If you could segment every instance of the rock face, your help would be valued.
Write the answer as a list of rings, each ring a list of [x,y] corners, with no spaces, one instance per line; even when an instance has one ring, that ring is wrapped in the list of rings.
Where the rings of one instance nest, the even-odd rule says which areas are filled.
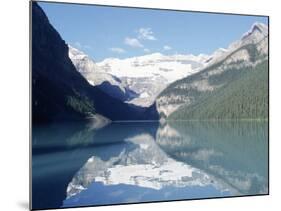
[[[231,44],[228,49],[218,52],[220,55],[215,58],[210,57],[209,64],[204,69],[197,73],[177,81],[169,85],[158,97],[156,101],[157,109],[161,116],[168,117],[173,113],[184,106],[187,107],[195,103],[201,98],[211,94],[218,90],[227,86],[232,82],[243,77],[247,70],[260,69],[259,65],[268,61],[268,29],[266,25],[259,23],[257,23],[252,26],[251,30],[243,35],[241,39]],[[267,72],[267,67],[263,67]]]
[[[246,49],[237,50],[243,46],[252,45],[257,45],[258,51],[263,54],[267,54],[267,43],[263,38],[267,36],[267,26],[256,22],[248,32],[243,35],[241,39],[233,43],[226,49],[220,48],[210,55],[201,54],[196,56],[194,55],[182,55],[178,54],[172,55],[164,55],[160,53],[153,53],[142,56],[123,59],[112,58],[108,58],[100,62],[96,63],[86,54],[70,46],[69,55],[77,69],[88,81],[91,84],[97,86],[107,94],[124,102],[144,107],[149,107],[155,102],[157,97],[171,84],[176,83],[176,81],[198,73],[207,68],[217,64],[224,60],[224,67],[212,70],[211,75],[223,73],[225,68],[238,67],[236,63],[241,63],[241,61],[250,61],[252,58]],[[183,104],[170,104],[165,98],[161,98],[157,103],[158,111],[166,116],[178,109]],[[203,80],[195,82],[192,86],[197,88],[199,92],[212,91],[221,86],[214,87],[209,84],[205,77]],[[171,101],[181,101],[182,96],[171,94]],[[163,100],[165,105],[160,104]],[[185,99],[186,103],[189,100]]]
[[[104,71],[98,66],[96,64],[90,57],[83,52],[69,45],[69,56],[72,62],[75,66],[78,72],[80,72],[83,76],[91,85],[99,87],[99,88],[107,94],[122,101],[132,100],[131,99],[137,96],[137,94],[133,91],[129,89],[125,86],[122,83],[120,79]]]
[[[142,108],[124,103],[121,101],[108,95],[97,87],[90,85],[86,79],[78,72],[68,56],[68,46],[58,33],[49,22],[47,17],[43,11],[35,1],[32,4],[32,117],[33,123],[56,121],[62,121],[85,118],[97,113],[102,115],[112,120],[116,120],[159,119],[154,105],[147,109]]]
[[[157,95],[171,83],[177,80],[197,72],[205,66],[207,65],[207,61],[211,56],[201,54],[197,56],[191,55],[164,55],[160,53],[155,53],[142,56],[123,59],[111,58],[106,59],[96,64],[104,71],[119,78],[123,85],[129,89],[134,91],[137,95],[128,100],[126,102],[145,107],[152,105],[155,101]]]
[[[87,95],[88,83],[76,70],[68,56],[68,48],[65,42],[49,22],[47,17],[42,9],[38,5],[35,1],[32,4],[32,114],[34,122],[42,122],[63,119],[78,119],[84,117],[87,113],[91,114],[96,113],[92,102]],[[75,100],[85,107],[83,111],[76,108],[70,105],[70,99]]]

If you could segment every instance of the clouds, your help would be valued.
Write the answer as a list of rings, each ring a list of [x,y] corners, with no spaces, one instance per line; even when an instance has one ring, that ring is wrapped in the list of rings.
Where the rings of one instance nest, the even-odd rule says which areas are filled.
[[[89,45],[86,45],[79,42],[74,42],[73,45],[77,48],[81,50],[83,49],[86,50],[84,49],[90,50],[93,48]]]
[[[172,49],[173,48],[167,45],[164,45],[163,48],[163,50],[167,51]]]
[[[136,30],[136,37],[127,37],[124,39],[124,43],[129,46],[135,48],[144,48],[144,46],[140,40],[144,41],[148,40],[153,41],[157,40],[151,28],[148,28],[142,27]],[[144,52],[149,52],[149,50],[148,49],[144,49]]]
[[[142,50],[146,53],[149,53],[150,51],[151,50],[146,48]]]
[[[147,40],[156,40],[156,39],[152,30],[150,29],[152,28],[140,28],[137,30],[138,36],[137,35],[138,39]]]
[[[123,47],[113,47],[109,48],[110,51],[117,54],[129,53],[133,51],[139,52],[139,50],[142,50],[144,54],[145,53],[149,53],[158,49],[158,51],[168,51],[173,50],[171,46],[166,44],[166,45],[161,44],[160,40],[157,39],[152,29],[153,28],[145,27],[141,27],[136,30],[135,30],[133,36],[132,34],[125,37],[123,41]],[[153,41],[158,41],[156,42],[152,44]],[[124,45],[126,46],[128,47],[124,47]]]
[[[135,48],[142,48],[144,47],[143,44],[141,44],[139,40],[136,38],[134,38],[126,37],[124,41],[125,44]]]
[[[109,48],[109,50],[115,53],[121,54],[126,52],[123,48],[113,47],[111,48]]]

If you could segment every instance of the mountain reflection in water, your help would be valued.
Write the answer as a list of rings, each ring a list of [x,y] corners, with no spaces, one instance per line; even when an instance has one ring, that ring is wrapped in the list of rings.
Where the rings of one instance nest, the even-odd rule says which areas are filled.
[[[94,130],[88,125],[82,125],[78,123],[63,125],[42,126],[33,130],[33,208],[49,208],[112,204],[153,201],[185,199],[231,196],[263,194],[268,194],[268,184],[268,145],[267,122],[171,122],[161,125],[157,122],[133,122],[128,123],[113,123],[99,130]]]

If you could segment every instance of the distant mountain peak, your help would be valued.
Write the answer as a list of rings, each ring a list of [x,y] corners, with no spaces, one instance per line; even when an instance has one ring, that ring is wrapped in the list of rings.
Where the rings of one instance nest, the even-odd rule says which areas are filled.
[[[217,51],[225,52],[229,50],[226,49],[221,47],[221,49],[220,47]]]
[[[263,36],[263,37],[267,35],[268,33],[268,26],[265,24],[258,22],[257,22],[253,24],[250,30],[245,33],[242,37],[241,40],[243,40],[247,39],[252,36]]]
[[[89,58],[89,56],[85,54],[85,53],[70,45],[68,45],[69,51],[69,57],[71,58],[75,57],[77,60],[78,58],[81,59]]]

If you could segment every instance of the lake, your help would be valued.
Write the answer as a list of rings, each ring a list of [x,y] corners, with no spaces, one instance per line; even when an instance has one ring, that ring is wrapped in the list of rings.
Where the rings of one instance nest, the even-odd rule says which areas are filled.
[[[78,122],[44,125],[33,127],[32,154],[32,208],[36,209],[131,203],[221,197],[248,195],[261,195],[268,194],[268,122],[264,121],[182,121],[161,123],[155,122],[114,122],[100,129],[95,129],[91,123]]]

